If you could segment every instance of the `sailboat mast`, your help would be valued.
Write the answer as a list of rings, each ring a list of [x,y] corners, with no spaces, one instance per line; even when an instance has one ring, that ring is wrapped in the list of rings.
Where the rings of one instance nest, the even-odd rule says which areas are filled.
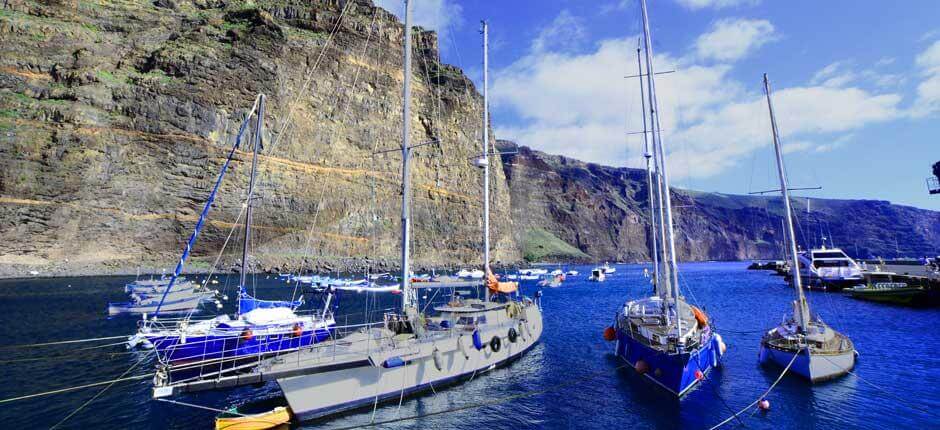
[[[654,195],[652,165],[652,153],[650,147],[646,116],[646,103],[644,99],[643,73],[642,69],[641,50],[638,42],[637,52],[638,78],[640,90],[641,108],[643,123],[644,149],[644,155],[646,162],[646,167],[648,194],[648,201],[650,216],[650,231],[651,254],[653,265],[653,278],[657,295],[663,296],[665,292],[660,278],[658,248],[657,222],[654,200]]]
[[[681,340],[682,327],[678,300],[679,296],[677,267],[675,251],[675,239],[674,235],[670,192],[667,166],[658,117],[658,105],[652,61],[653,55],[646,0],[641,0],[647,77],[648,96],[650,101],[650,108],[651,126],[653,142],[659,162],[658,170],[662,181],[662,196],[660,204],[666,214],[661,228],[665,229],[666,241],[664,247],[668,250],[667,255],[668,274],[672,297],[676,306],[676,328]]]
[[[483,247],[484,271],[487,277],[490,272],[490,263],[489,206],[490,200],[489,191],[489,164],[488,160],[489,146],[489,138],[488,127],[489,123],[488,102],[488,23],[481,20],[482,30],[483,56],[483,115],[482,119],[483,141],[483,149],[482,153],[483,165]],[[485,288],[485,297],[488,302],[490,294],[489,288]]]
[[[795,288],[798,294],[798,301],[795,311],[795,316],[802,330],[806,330],[809,317],[809,311],[803,290],[800,277],[799,264],[797,256],[796,241],[792,217],[792,211],[785,168],[779,139],[779,135],[772,104],[770,84],[767,74],[764,74],[764,85],[771,122],[776,161],[782,195],[783,197],[786,216],[785,223],[788,237],[791,269],[791,274]]]
[[[258,157],[259,150],[262,142],[265,102],[265,97],[262,93],[259,97],[258,113],[255,130],[252,161],[246,203],[246,211],[245,226],[240,278],[240,286],[245,288],[247,283],[248,261],[251,233],[253,206],[252,202],[257,171]]]
[[[402,197],[401,220],[402,235],[401,250],[401,271],[403,302],[403,311],[411,306],[410,271],[410,217],[411,189],[410,166],[411,151],[409,141],[410,135],[411,79],[412,75],[411,58],[411,9],[409,0],[404,0],[404,50],[403,73],[402,146]]]

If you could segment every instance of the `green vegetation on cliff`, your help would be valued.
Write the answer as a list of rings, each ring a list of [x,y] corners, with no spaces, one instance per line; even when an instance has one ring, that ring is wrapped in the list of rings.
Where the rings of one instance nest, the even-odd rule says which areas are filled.
[[[589,260],[590,256],[559,238],[547,230],[539,228],[532,228],[525,231],[523,246],[524,258],[530,262],[555,260],[556,261],[561,260],[568,261],[582,261]]]

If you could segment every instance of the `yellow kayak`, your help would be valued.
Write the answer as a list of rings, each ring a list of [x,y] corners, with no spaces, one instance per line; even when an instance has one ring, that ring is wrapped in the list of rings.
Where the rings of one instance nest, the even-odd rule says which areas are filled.
[[[215,426],[216,430],[261,430],[270,429],[290,423],[290,415],[289,410],[285,407],[277,407],[272,410],[264,413],[245,415],[238,415],[230,413],[223,414],[216,418]]]

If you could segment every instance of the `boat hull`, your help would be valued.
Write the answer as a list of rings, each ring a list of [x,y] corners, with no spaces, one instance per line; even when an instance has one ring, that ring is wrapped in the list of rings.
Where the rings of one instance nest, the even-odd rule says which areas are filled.
[[[854,298],[878,302],[914,306],[925,306],[930,304],[929,295],[925,289],[918,287],[905,287],[907,288],[883,289],[868,289],[856,290],[850,289],[846,290],[850,296]]]
[[[292,350],[318,343],[330,338],[334,329],[334,325],[330,325],[327,329],[322,327],[311,330],[305,330],[298,336],[292,333],[290,326],[279,333],[262,336],[254,336],[249,339],[243,338],[241,329],[228,333],[223,332],[215,335],[199,336],[184,338],[177,336],[153,337],[148,339],[155,348],[163,361],[177,364],[194,361],[238,359],[240,357],[251,357],[257,359],[259,355],[264,355]]]
[[[721,352],[719,344],[719,338],[714,335],[709,335],[708,339],[697,349],[681,353],[665,354],[661,351],[654,349],[635,339],[626,331],[618,328],[615,353],[637,371],[637,362],[644,361],[646,369],[642,372],[643,376],[678,397],[682,397],[698,384],[700,380],[696,375],[696,371],[700,371],[703,379],[712,369],[720,366]]]
[[[855,350],[850,350],[838,353],[822,354],[809,354],[805,349],[798,352],[798,356],[790,367],[790,371],[815,383],[833,379],[845,375],[855,366]],[[759,360],[762,365],[770,364],[785,368],[794,358],[795,352],[774,348],[762,343],[759,354]]]
[[[381,402],[399,399],[403,396],[414,395],[459,382],[513,361],[534,346],[540,338],[542,330],[541,312],[534,307],[528,309],[516,342],[511,342],[507,336],[507,328],[518,326],[512,324],[479,329],[480,339],[501,338],[502,342],[498,352],[486,344],[480,349],[475,348],[471,333],[431,340],[405,342],[397,349],[383,352],[381,356],[372,356],[367,360],[337,369],[299,376],[280,378],[277,381],[295,416],[303,420],[310,420],[365,407],[370,407]],[[402,364],[392,367],[386,367],[387,363],[395,358],[403,358]]]

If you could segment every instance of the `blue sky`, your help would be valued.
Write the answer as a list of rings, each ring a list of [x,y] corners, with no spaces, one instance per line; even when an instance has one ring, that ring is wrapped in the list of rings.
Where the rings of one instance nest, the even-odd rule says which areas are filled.
[[[897,3],[868,1],[650,0],[656,70],[677,70],[657,79],[673,186],[738,194],[775,187],[769,124],[761,88],[761,74],[768,72],[775,92],[775,105],[793,186],[822,186],[824,190],[802,193],[813,197],[878,199],[940,211],[940,197],[927,195],[925,184],[932,163],[940,158],[940,2],[928,0]],[[550,152],[608,165],[642,167],[642,137],[625,135],[641,128],[638,83],[622,77],[636,72],[636,43],[640,30],[638,0],[577,1],[569,0],[501,1],[413,0],[416,23],[440,31],[443,61],[460,66],[478,83],[481,77],[479,19],[490,21],[490,80],[492,115],[497,137]],[[399,0],[380,0],[376,3],[400,13]]]

